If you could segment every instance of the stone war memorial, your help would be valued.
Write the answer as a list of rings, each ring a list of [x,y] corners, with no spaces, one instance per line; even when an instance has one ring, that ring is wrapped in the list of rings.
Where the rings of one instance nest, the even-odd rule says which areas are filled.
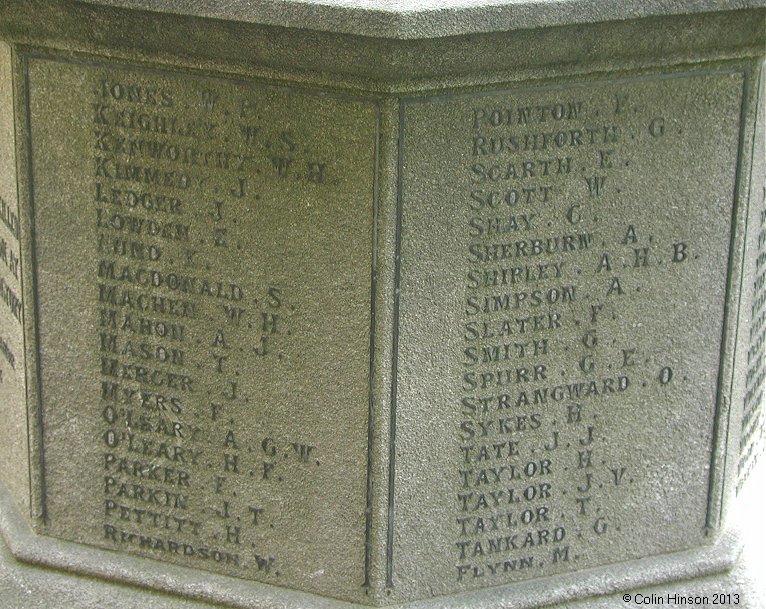
[[[766,378],[766,178],[763,63],[766,52],[766,0],[741,0],[313,1],[283,0],[0,0],[0,607],[12,609],[363,609],[503,609],[685,606],[761,608],[764,601],[741,553],[752,533],[735,516],[764,443],[763,391]]]

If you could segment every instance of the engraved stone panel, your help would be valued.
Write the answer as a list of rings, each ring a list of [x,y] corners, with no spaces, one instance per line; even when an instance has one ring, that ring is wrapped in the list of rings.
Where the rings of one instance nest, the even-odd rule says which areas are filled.
[[[400,256],[392,456],[395,466],[389,530],[389,579],[398,594],[441,594],[501,584],[684,549],[706,543],[706,530],[718,524],[721,490],[715,437],[726,429],[720,410],[728,275],[744,77],[741,72],[722,70],[543,88],[456,95],[406,101],[400,117]]]
[[[34,222],[35,242],[47,534],[70,540],[331,596],[361,596],[365,564],[373,215],[377,109],[354,98],[109,64],[73,62],[33,56],[26,58]]]
[[[755,223],[754,238],[749,245],[751,262],[755,264],[751,269],[751,281],[746,287],[750,294],[750,308],[744,312],[750,322],[748,330],[748,347],[745,359],[746,365],[746,389],[743,406],[742,425],[738,471],[739,475],[738,490],[743,486],[759,459],[766,443],[766,418],[764,414],[764,384],[766,380],[766,110],[763,106],[763,89],[766,85],[763,74],[766,69],[762,64],[760,81],[761,93],[754,143],[749,201],[751,206],[751,222]]]
[[[30,491],[28,457],[28,438],[26,396],[26,365],[24,353],[24,310],[22,295],[20,231],[16,170],[14,107],[11,71],[11,48],[6,44],[0,42],[0,413],[4,422],[0,427],[0,462],[6,464],[3,479],[20,507],[28,510]]]

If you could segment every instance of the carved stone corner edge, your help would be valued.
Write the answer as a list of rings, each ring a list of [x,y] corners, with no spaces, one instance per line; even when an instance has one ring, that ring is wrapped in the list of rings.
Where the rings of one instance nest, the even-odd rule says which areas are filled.
[[[131,585],[205,602],[218,603],[240,609],[360,609],[365,606],[215,574],[163,563],[159,571],[157,562],[150,559],[123,555],[70,542],[36,535],[22,516],[4,485],[0,481],[0,535],[16,560],[40,567],[51,568],[113,582]],[[709,546],[551,577],[544,582],[538,579],[466,593],[392,606],[388,609],[455,609],[469,607],[486,607],[489,601],[495,609],[528,609],[612,594],[629,590],[726,573],[736,565],[743,547],[742,535],[733,526]]]

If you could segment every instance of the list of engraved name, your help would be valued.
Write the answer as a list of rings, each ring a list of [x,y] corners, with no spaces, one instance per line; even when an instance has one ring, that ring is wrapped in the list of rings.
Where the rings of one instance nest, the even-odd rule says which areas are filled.
[[[639,310],[635,303],[656,297],[646,279],[659,268],[689,266],[690,249],[681,238],[654,239],[655,226],[640,225],[627,214],[612,222],[610,209],[624,205],[621,185],[631,171],[631,159],[658,140],[680,135],[667,133],[662,114],[638,113],[627,94],[597,100],[565,95],[542,103],[508,99],[506,103],[474,104],[466,119],[471,134],[462,144],[470,149],[470,161],[465,168],[470,188],[464,192],[465,277],[460,332],[463,340],[459,436],[460,466],[455,475],[454,559],[457,582],[491,584],[494,578],[552,566],[557,570],[576,562],[594,539],[620,532],[621,518],[602,501],[634,483],[635,472],[602,450],[607,404],[624,403],[650,385],[667,386],[678,371],[641,351],[630,335],[619,332],[625,309]]]
[[[97,236],[93,281],[99,309],[99,329],[93,339],[100,353],[99,410],[102,432],[103,541],[118,547],[148,551],[159,557],[174,556],[196,564],[215,563],[231,570],[279,577],[279,558],[268,534],[276,526],[267,505],[278,501],[285,467],[319,465],[316,447],[272,434],[267,423],[251,423],[253,394],[241,388],[240,373],[268,375],[269,366],[283,358],[282,348],[290,335],[289,312],[295,310],[282,286],[273,281],[253,285],[244,267],[237,266],[246,233],[241,210],[257,204],[262,183],[291,179],[317,182],[323,179],[324,164],[310,162],[297,169],[295,136],[287,130],[271,132],[256,114],[257,102],[248,94],[224,99],[214,88],[174,86],[128,77],[100,77],[92,104],[93,155],[92,194],[89,216]]]

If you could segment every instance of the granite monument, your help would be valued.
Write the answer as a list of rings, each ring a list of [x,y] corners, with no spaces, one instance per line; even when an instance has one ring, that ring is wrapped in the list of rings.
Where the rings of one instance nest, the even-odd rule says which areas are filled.
[[[0,452],[3,528],[10,559],[171,594],[152,599],[160,608],[185,598],[241,607],[532,607],[586,599],[731,570],[741,545],[726,516],[762,447],[766,336],[766,204],[762,68],[766,41],[766,4],[761,0],[682,3],[646,2],[411,3],[183,2],[137,0],[0,2]],[[756,596],[722,585],[719,591],[756,608]]]

